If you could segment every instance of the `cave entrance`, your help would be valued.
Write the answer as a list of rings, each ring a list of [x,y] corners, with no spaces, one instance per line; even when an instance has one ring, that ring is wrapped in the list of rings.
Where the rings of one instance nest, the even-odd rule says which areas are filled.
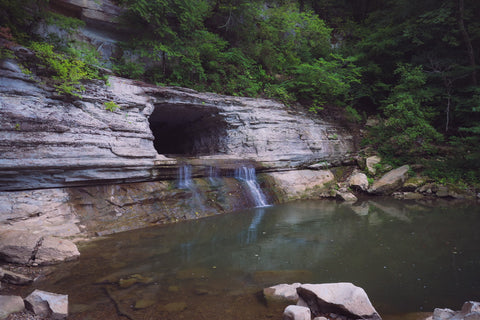
[[[170,156],[186,156],[186,157],[218,154],[225,153],[226,121],[219,113],[218,108],[201,105],[187,104],[165,104],[156,104],[154,110],[149,118],[150,128],[154,136],[154,146],[158,153]]]

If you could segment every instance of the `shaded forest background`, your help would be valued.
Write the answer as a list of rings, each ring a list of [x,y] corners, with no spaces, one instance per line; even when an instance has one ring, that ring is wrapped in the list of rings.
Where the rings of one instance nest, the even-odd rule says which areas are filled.
[[[26,45],[37,53],[37,64],[43,65],[57,84],[58,90],[66,94],[78,94],[83,79],[98,77],[97,67],[108,67],[119,75],[161,85],[173,85],[232,95],[275,98],[287,104],[300,104],[312,112],[312,118],[325,110],[335,109],[351,122],[363,125],[369,119],[369,130],[362,142],[363,146],[378,151],[391,164],[415,163],[423,166],[425,174],[440,182],[478,187],[480,179],[480,90],[478,84],[478,64],[480,57],[480,2],[476,0],[302,0],[262,0],[122,0],[116,2],[127,9],[119,24],[126,27],[128,38],[121,44],[122,52],[108,61],[102,61],[95,50],[69,40],[52,37],[39,39],[32,30],[40,20],[72,31],[83,26],[82,21],[57,15],[47,10],[49,1],[19,0],[0,0],[0,37]],[[11,57],[7,46],[2,46],[1,58]]]

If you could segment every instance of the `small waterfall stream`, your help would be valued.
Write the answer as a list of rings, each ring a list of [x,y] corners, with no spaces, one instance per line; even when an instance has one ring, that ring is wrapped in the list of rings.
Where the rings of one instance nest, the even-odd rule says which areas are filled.
[[[247,186],[254,200],[256,207],[264,207],[269,206],[265,196],[261,190],[256,178],[255,168],[251,167],[242,166],[242,167],[235,169],[235,178],[245,183]]]
[[[180,167],[179,168],[179,172],[178,187],[181,189],[192,189],[193,185],[192,175],[191,170],[191,165],[184,165]]]

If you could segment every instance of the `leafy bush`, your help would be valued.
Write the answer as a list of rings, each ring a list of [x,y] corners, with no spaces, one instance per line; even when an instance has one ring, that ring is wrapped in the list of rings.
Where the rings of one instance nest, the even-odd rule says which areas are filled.
[[[38,66],[44,69],[45,75],[50,76],[56,91],[60,94],[65,94],[75,96],[79,96],[78,91],[85,90],[80,81],[99,77],[95,69],[89,66],[81,60],[73,57],[68,57],[64,54],[58,53],[53,50],[53,45],[37,42],[33,42],[31,45],[31,49],[35,52],[39,62]]]
[[[388,99],[384,101],[383,111],[387,119],[374,129],[377,131],[375,135],[379,144],[379,150],[385,154],[399,156],[411,156],[418,157],[424,154],[431,154],[435,152],[434,145],[442,140],[442,135],[432,126],[430,122],[432,115],[428,104],[432,97],[430,91],[425,89],[426,75],[421,67],[413,67],[409,65],[399,65],[395,72],[400,76],[398,83],[393,89]]]
[[[293,72],[293,79],[287,82],[287,87],[297,99],[304,103],[310,104],[313,111],[320,109],[322,105],[329,103],[336,105],[343,105],[352,100],[351,90],[353,83],[360,83],[360,68],[354,65],[354,58],[344,58],[336,54],[331,54],[328,60],[323,58],[319,58],[312,64],[304,63],[296,67]]]
[[[104,103],[105,109],[108,111],[113,112],[120,108],[120,106],[113,101],[109,101]]]

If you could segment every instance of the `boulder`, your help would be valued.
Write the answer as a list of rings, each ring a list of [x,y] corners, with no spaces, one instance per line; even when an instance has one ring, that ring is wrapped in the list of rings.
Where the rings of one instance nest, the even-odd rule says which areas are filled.
[[[342,201],[351,202],[356,202],[358,199],[355,195],[349,192],[346,192],[336,191],[336,198],[342,200]]]
[[[55,237],[50,236],[46,236],[41,243],[36,254],[35,258],[35,262],[41,265],[45,265],[52,264],[65,261],[69,261],[77,259],[80,255],[77,247],[72,241]]]
[[[432,316],[426,319],[429,320],[480,320],[480,302],[470,301],[465,302],[460,311],[454,311],[450,309],[446,308],[445,309],[437,308],[434,311]]]
[[[304,284],[297,288],[297,293],[308,305],[312,313],[315,317],[327,314],[334,313],[338,315],[344,316],[348,319],[359,319],[357,318],[376,320],[380,320],[381,318],[371,303],[367,295],[363,289],[350,283],[329,283],[327,284]]]
[[[382,159],[380,157],[376,156],[373,156],[366,158],[366,168],[369,173],[373,175],[375,175],[377,170],[376,165],[380,163]]]
[[[445,309],[435,308],[433,314],[432,319],[437,320],[448,320],[450,319],[454,316],[456,312],[450,309]]]
[[[282,301],[297,302],[299,298],[296,289],[302,284],[298,283],[294,283],[292,284],[281,284],[274,286],[266,288],[263,291],[265,298],[269,301]]]
[[[407,164],[403,166],[390,171],[381,177],[379,180],[375,181],[372,187],[369,192],[376,194],[381,194],[388,195],[395,191],[402,186],[408,177],[408,172],[410,168]]]
[[[23,299],[19,296],[12,296],[0,295],[0,319],[4,319],[8,317],[10,314],[23,311],[25,309],[25,305]]]
[[[418,176],[414,176],[416,177],[411,177],[407,179],[403,185],[402,190],[405,191],[409,191],[411,192],[415,191],[426,183],[426,179],[422,177]]]
[[[47,317],[55,320],[66,319],[68,315],[68,295],[57,294],[39,290],[34,290],[25,300],[25,305],[28,310],[41,317]]]
[[[285,307],[285,309],[283,315],[283,320],[311,320],[311,312],[309,308],[307,307],[292,305]]]
[[[0,257],[1,259],[11,263],[28,264],[32,259],[35,250],[42,236],[33,234],[28,232],[16,230],[7,230],[0,233]]]
[[[356,190],[367,191],[368,189],[369,184],[367,176],[363,173],[359,172],[356,172],[351,175],[348,181],[349,186]]]
[[[464,303],[461,310],[461,313],[466,314],[475,312],[480,313],[480,302],[472,301],[468,301]]]
[[[33,282],[33,279],[29,277],[10,271],[0,268],[0,280],[4,282],[16,285],[27,285]]]
[[[76,246],[72,241],[49,236],[45,237],[25,231],[15,230],[7,230],[0,233],[0,258],[8,262],[23,264],[29,264],[33,263],[45,265],[72,260],[78,258],[80,254]]]
[[[335,179],[333,173],[329,170],[294,170],[290,171],[287,171],[268,173],[274,179],[276,187],[284,193],[286,198],[285,200],[293,200],[305,198],[320,197],[322,191],[326,191],[331,183],[333,183]]]

